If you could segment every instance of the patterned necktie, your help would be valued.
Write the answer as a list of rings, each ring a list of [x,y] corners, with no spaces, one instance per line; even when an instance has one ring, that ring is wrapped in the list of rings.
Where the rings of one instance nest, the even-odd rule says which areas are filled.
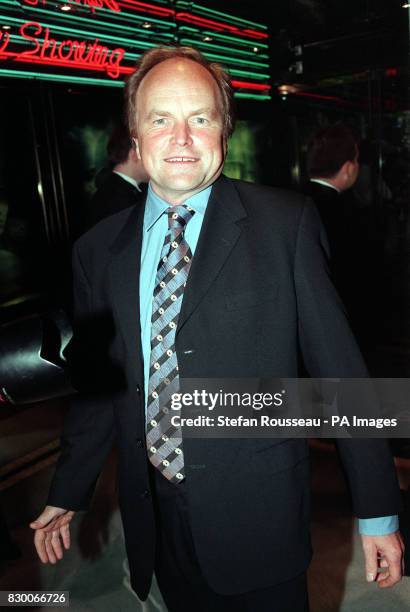
[[[171,425],[172,412],[170,408],[172,394],[179,392],[179,380],[177,356],[175,350],[175,336],[185,287],[192,259],[192,253],[184,237],[184,230],[195,211],[183,205],[167,208],[168,220],[168,231],[165,238],[157,270],[153,301],[151,325],[151,347],[147,410],[147,448],[150,461],[170,482],[181,482],[184,477],[184,460],[182,446],[182,433],[180,429]]]

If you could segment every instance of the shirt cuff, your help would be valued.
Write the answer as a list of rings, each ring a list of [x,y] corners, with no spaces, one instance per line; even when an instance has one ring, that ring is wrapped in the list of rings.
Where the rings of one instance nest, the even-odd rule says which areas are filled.
[[[399,529],[399,520],[397,514],[392,516],[387,516],[375,518],[363,519],[358,519],[359,529],[359,533],[362,535],[376,536],[381,535],[387,535],[393,533]]]

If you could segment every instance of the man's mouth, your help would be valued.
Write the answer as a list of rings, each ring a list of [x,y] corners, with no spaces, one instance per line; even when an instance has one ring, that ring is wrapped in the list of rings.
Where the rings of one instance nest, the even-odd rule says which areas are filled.
[[[164,161],[168,163],[192,163],[196,162],[200,159],[199,158],[189,157],[175,157],[177,156],[173,157],[165,158]]]

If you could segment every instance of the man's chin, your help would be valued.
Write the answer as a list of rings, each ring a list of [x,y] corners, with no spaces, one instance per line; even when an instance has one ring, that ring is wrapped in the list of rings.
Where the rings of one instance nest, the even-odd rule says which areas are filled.
[[[178,179],[162,183],[162,188],[167,191],[180,192],[180,193],[194,191],[201,189],[206,183],[206,181],[202,179],[192,180],[192,177],[190,180],[186,180],[183,178],[178,178]]]
[[[180,181],[170,182],[166,184],[157,184],[152,181],[151,182],[153,189],[161,198],[171,203],[179,203],[198,193],[209,185],[209,183],[204,181],[190,182]]]

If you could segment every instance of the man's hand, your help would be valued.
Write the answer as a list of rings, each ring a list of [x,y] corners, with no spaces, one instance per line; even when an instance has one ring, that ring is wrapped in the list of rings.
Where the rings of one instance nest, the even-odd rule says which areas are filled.
[[[362,535],[362,543],[365,557],[366,577],[368,582],[376,581],[379,587],[384,588],[390,587],[400,581],[403,573],[403,562],[404,544],[399,531],[388,535],[372,536]],[[380,568],[384,570],[381,573]]]
[[[70,547],[70,537],[69,524],[75,513],[64,509],[52,506],[46,506],[44,510],[38,518],[30,524],[30,527],[35,530],[34,543],[40,560],[44,563],[50,563],[54,564],[63,557],[63,546],[67,551]]]

